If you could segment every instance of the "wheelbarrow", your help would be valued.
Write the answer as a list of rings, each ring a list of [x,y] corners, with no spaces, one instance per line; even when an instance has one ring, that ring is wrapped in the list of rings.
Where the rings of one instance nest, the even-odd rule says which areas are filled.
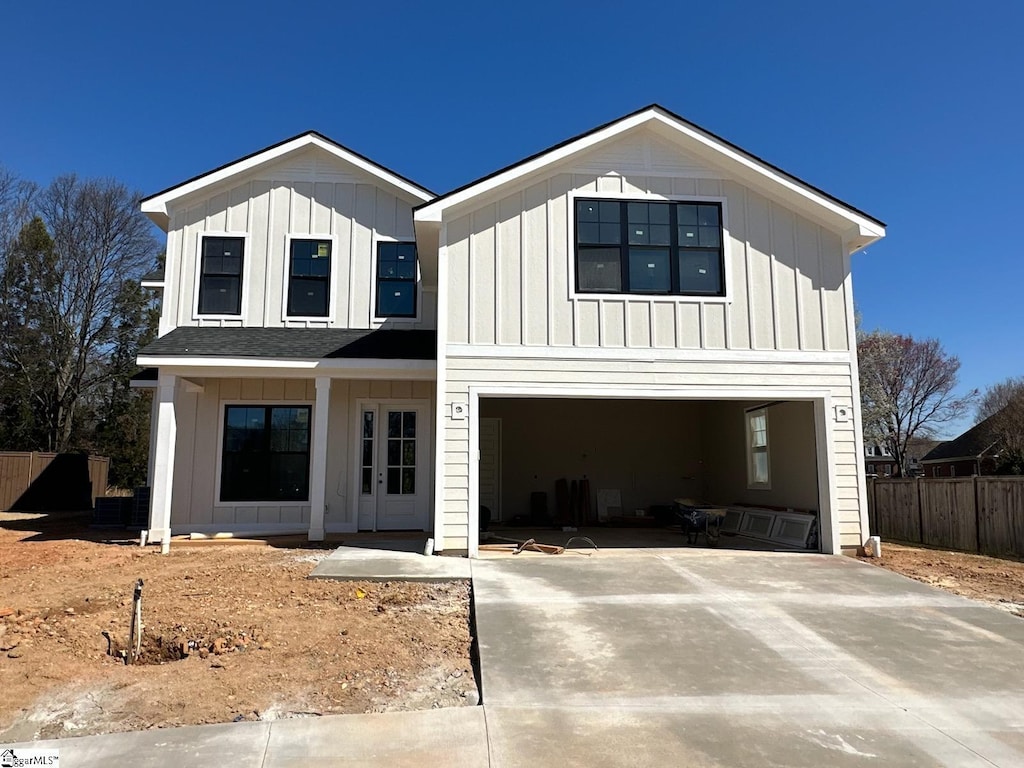
[[[674,503],[674,512],[681,525],[682,531],[687,537],[688,545],[696,545],[700,535],[704,534],[706,545],[715,547],[719,541],[721,528],[727,510],[709,505],[703,505],[687,499],[676,499]]]

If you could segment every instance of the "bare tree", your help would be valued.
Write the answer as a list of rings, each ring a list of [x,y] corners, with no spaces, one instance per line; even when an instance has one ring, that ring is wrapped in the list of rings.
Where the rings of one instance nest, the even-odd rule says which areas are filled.
[[[34,372],[44,371],[45,382],[34,384],[35,398],[46,400],[40,418],[46,423],[48,449],[64,451],[71,447],[83,404],[117,372],[108,362],[118,339],[116,316],[124,299],[125,282],[133,282],[154,263],[157,247],[148,222],[138,210],[138,195],[114,180],[82,180],[71,174],[57,178],[33,200],[38,218],[24,227],[22,242],[36,243],[34,263],[25,264],[21,258],[4,265],[4,283],[26,300],[6,307],[6,326],[38,329],[40,342],[37,350],[5,348],[5,362],[24,369],[21,359],[43,355],[43,361],[35,360]]]
[[[1024,474],[1024,376],[1009,378],[988,388],[981,397],[977,409],[977,421],[988,420],[989,432],[999,451],[999,465],[998,469],[1001,473]]]
[[[932,437],[938,427],[962,416],[978,396],[976,390],[964,395],[956,395],[960,362],[956,356],[947,354],[937,339],[916,340],[910,337],[877,330],[861,334],[858,343],[858,351],[864,433],[866,438],[883,446],[897,461],[900,476],[908,473],[908,445],[913,438]]]
[[[22,227],[31,219],[33,198],[37,191],[35,184],[20,178],[10,170],[0,166],[0,269],[6,263],[6,259]]]

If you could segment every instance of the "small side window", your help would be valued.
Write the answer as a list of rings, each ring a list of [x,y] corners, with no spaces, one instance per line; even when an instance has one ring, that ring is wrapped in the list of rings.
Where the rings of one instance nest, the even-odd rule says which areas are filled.
[[[747,433],[748,487],[753,488],[770,488],[770,474],[767,412],[764,408],[748,412],[746,428]]]

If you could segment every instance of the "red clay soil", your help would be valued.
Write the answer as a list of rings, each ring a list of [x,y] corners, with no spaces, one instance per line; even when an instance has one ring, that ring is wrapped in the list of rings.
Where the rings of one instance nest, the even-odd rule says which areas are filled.
[[[233,545],[173,548],[167,557],[150,548],[91,540],[106,533],[43,519],[0,513],[0,742],[218,722],[475,705],[478,695],[470,659],[469,584],[314,582],[305,577],[329,550]],[[128,667],[118,654],[127,647],[134,584],[143,578],[142,607],[144,637],[142,663]]]
[[[861,558],[867,561],[922,582],[930,584],[962,596],[991,603],[1024,618],[1024,563],[1017,560],[994,558],[976,554],[916,547],[883,542],[881,559]]]

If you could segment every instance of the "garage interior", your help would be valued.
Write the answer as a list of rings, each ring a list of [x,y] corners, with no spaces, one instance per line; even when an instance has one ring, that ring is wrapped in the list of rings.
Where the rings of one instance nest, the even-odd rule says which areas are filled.
[[[814,406],[810,401],[513,398],[486,397],[479,402],[479,501],[481,508],[481,542],[531,539],[557,545],[574,535],[589,536],[599,548],[703,546],[757,550],[820,551],[819,491]],[[769,473],[768,487],[751,487],[748,481],[749,416],[760,412],[766,414]],[[699,521],[699,535],[681,514],[693,508],[714,510]]]

